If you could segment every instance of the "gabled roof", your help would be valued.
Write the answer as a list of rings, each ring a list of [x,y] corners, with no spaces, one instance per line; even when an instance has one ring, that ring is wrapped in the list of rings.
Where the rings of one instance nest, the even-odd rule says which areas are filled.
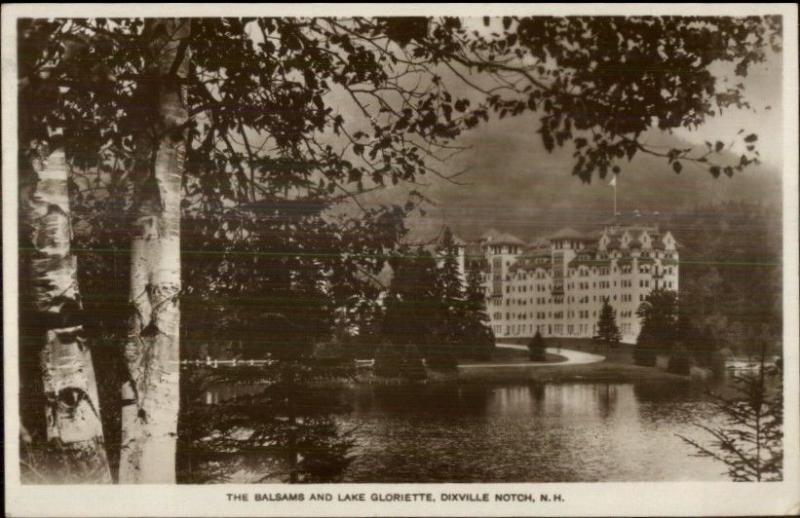
[[[671,231],[668,230],[663,233],[663,235],[659,235],[659,242],[663,243],[663,241],[667,236],[668,235],[672,237],[674,244],[675,248],[684,248],[683,244],[678,242],[674,235]]]
[[[447,225],[434,226],[430,225],[418,225],[412,228],[401,240],[405,244],[419,246],[438,245],[442,242]],[[465,246],[466,242],[453,232],[453,241],[456,246]]]
[[[556,232],[549,237],[549,241],[562,240],[585,240],[589,238],[585,234],[574,229],[569,227],[565,227]]]
[[[522,240],[511,234],[500,232],[494,229],[491,229],[482,235],[482,241],[493,244],[504,245],[520,245],[524,246],[525,244]]]
[[[461,238],[456,234],[452,232],[453,243],[457,246],[466,246],[466,241]],[[444,233],[445,227],[443,227],[441,232],[438,237],[435,241],[436,244],[441,244],[444,238]]]

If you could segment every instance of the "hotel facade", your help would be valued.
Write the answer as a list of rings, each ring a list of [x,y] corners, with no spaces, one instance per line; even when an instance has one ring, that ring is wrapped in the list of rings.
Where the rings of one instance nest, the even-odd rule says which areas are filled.
[[[583,233],[567,227],[543,239],[527,243],[512,235],[492,230],[483,235],[479,247],[489,266],[485,276],[486,308],[491,320],[491,326],[497,339],[532,337],[538,330],[544,337],[563,337],[590,338],[597,335],[597,322],[603,302],[606,298],[615,310],[616,320],[624,342],[634,343],[640,331],[640,320],[635,312],[650,292],[658,288],[675,291],[679,290],[678,244],[670,231],[661,231],[657,225],[624,225],[611,221],[595,232]]]

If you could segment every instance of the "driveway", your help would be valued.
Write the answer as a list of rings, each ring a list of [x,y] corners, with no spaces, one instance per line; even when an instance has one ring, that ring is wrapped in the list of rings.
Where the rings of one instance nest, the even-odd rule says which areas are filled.
[[[605,357],[600,355],[562,348],[547,348],[546,353],[555,354],[565,357],[565,361],[554,363],[504,363],[506,364],[491,363],[459,365],[460,369],[479,368],[496,368],[501,367],[505,368],[509,367],[528,368],[561,366],[570,365],[589,364],[603,361]],[[527,346],[514,344],[503,344],[499,343],[495,345],[500,348],[523,350],[528,351]]]

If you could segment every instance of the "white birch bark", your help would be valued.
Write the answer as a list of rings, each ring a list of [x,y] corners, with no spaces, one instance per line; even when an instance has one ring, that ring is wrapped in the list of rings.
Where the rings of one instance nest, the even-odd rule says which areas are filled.
[[[111,479],[105,449],[96,379],[90,351],[81,335],[83,330],[78,314],[81,309],[77,278],[77,261],[71,250],[72,236],[68,190],[68,170],[63,149],[58,149],[44,157],[31,160],[32,171],[28,171],[31,182],[22,182],[20,195],[22,216],[32,234],[31,272],[34,304],[45,329],[44,345],[39,356],[46,405],[45,412],[48,442],[55,445],[69,469],[68,482],[109,483]]]
[[[179,400],[179,295],[181,283],[180,236],[180,214],[181,188],[185,157],[185,131],[182,126],[188,118],[184,89],[178,81],[188,72],[188,59],[180,43],[189,36],[189,20],[160,19],[148,21],[156,76],[153,95],[142,96],[156,102],[157,121],[141,140],[139,152],[144,166],[137,184],[131,255],[131,292],[132,313],[125,355],[129,378],[123,387],[122,442],[119,483],[175,483],[175,462]]]

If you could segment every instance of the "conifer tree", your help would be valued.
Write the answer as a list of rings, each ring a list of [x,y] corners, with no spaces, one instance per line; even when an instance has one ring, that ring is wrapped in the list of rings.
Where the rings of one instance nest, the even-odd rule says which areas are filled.
[[[546,344],[541,334],[538,330],[528,345],[529,353],[529,360],[537,362],[541,362],[546,360]]]
[[[617,345],[622,337],[616,322],[615,312],[612,306],[610,305],[608,297],[605,297],[601,308],[597,326],[599,339],[608,345]]]
[[[770,366],[766,360],[767,346],[761,342],[758,370],[741,375],[734,373],[732,386],[736,395],[726,397],[712,394],[713,404],[725,419],[724,424],[716,426],[703,423],[695,424],[710,437],[707,441],[679,435],[682,440],[695,448],[697,456],[715,459],[726,466],[728,475],[733,481],[779,481],[783,479],[783,374],[780,364]]]
[[[466,260],[467,280],[465,299],[466,312],[467,350],[471,358],[479,360],[490,360],[495,344],[494,335],[489,325],[490,319],[486,311],[485,298],[485,290],[482,280],[482,264],[486,259],[482,258],[478,260]]]
[[[464,355],[467,337],[467,321],[468,317],[464,297],[464,292],[458,260],[458,249],[452,231],[446,226],[437,250],[440,265],[437,270],[437,280],[442,301],[441,323],[438,333],[442,353],[453,358]]]
[[[650,325],[646,321],[642,326],[633,351],[633,360],[637,365],[648,366],[652,367],[656,365],[657,355],[657,342],[654,340]]]
[[[463,300],[464,294],[464,290],[458,263],[458,248],[453,234],[449,227],[445,227],[438,249],[438,253],[441,260],[441,266],[439,269],[439,281],[442,287],[442,293],[449,304],[458,305],[454,302]]]
[[[421,247],[414,248],[404,247],[398,256],[390,260],[394,274],[388,295],[385,302],[386,306],[383,329],[386,336],[394,345],[415,345],[426,358],[440,338],[443,307],[441,285],[438,281],[436,262],[432,255]]]

